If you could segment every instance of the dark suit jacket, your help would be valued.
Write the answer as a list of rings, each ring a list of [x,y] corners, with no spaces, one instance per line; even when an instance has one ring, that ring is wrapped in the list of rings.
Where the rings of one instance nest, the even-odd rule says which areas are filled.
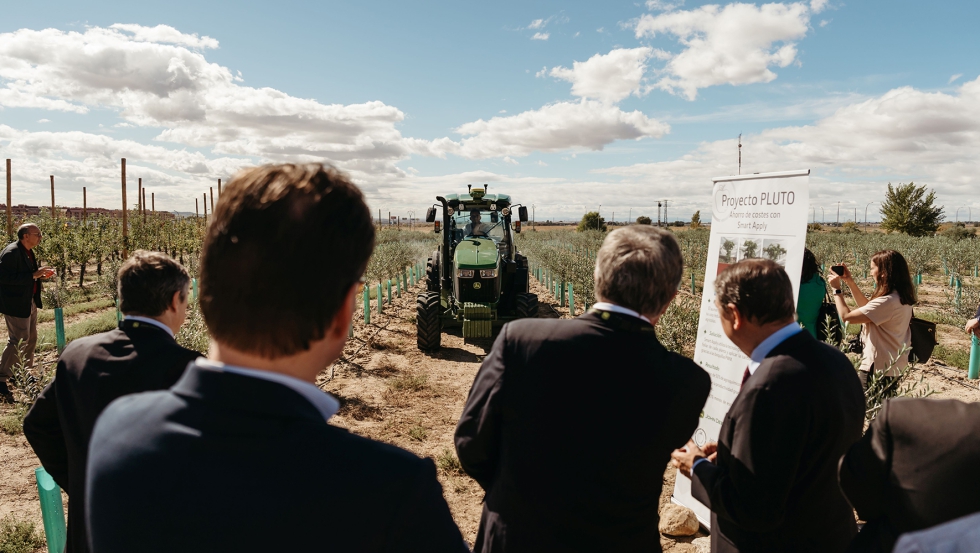
[[[37,308],[41,308],[41,282],[34,280],[33,274],[38,268],[37,263],[31,261],[27,250],[19,241],[11,243],[0,252],[0,312],[13,317],[26,318],[31,316],[31,302],[33,301]],[[35,281],[38,284],[36,294],[34,291]]]
[[[477,375],[455,433],[455,444],[462,467],[487,491],[475,551],[491,552],[630,551],[660,551],[658,504],[663,485],[662,475],[673,450],[684,445],[693,433],[710,390],[710,377],[691,360],[667,351],[659,342],[652,326],[633,317],[590,312],[574,320],[523,319],[505,325]]]
[[[124,320],[119,329],[78,339],[68,345],[59,359],[54,380],[46,386],[24,420],[24,433],[45,469],[69,496],[67,551],[77,553],[88,551],[84,520],[85,474],[89,441],[98,416],[111,401],[126,394],[169,388],[177,381],[188,364],[202,354],[179,346],[164,330],[149,324]]]
[[[89,529],[94,551],[101,553],[154,553],[314,551],[457,553],[468,550],[452,518],[431,459],[421,459],[402,449],[363,438],[326,423],[321,413],[297,391],[278,383],[192,364],[171,390],[127,396],[112,403],[99,419],[91,440],[87,502]]]
[[[900,534],[931,527],[980,510],[980,478],[976,474],[980,459],[980,404],[949,400],[900,398],[888,400],[863,438],[853,446],[840,461],[839,475],[841,489],[866,524],[849,550],[857,552],[890,552]]]
[[[865,409],[864,395],[854,367],[840,351],[819,342],[805,331],[793,335],[775,347],[741,389],[724,420],[719,435],[717,464],[702,462],[693,470],[692,495],[712,510],[712,552],[753,552],[836,553],[844,551],[856,531],[855,517],[836,483],[837,460],[862,434]]]

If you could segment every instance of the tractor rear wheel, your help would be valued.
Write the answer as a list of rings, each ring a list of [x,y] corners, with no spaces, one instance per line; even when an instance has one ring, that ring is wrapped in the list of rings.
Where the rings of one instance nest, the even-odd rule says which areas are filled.
[[[438,294],[441,290],[441,281],[440,276],[438,252],[433,252],[433,256],[428,259],[426,267],[426,280],[427,290]]]
[[[536,294],[522,293],[515,296],[515,313],[518,318],[536,318],[538,314],[538,298]]]
[[[419,349],[425,351],[438,350],[441,346],[441,311],[440,294],[436,292],[422,292],[417,297],[417,312],[416,316],[417,336],[417,344]]]

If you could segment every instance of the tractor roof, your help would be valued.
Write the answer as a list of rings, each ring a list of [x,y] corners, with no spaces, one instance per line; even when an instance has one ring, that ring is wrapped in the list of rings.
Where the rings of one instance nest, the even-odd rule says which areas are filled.
[[[511,203],[511,196],[504,194],[485,194],[482,198],[476,199],[470,194],[464,193],[462,194],[449,194],[445,196],[447,203],[454,204],[463,203],[469,205],[479,203],[484,203],[488,204],[493,203],[501,204],[501,208]]]

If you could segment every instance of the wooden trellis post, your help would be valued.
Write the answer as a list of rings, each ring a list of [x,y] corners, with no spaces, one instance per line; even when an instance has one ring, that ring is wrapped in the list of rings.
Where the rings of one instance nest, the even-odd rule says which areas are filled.
[[[56,217],[55,194],[54,176],[50,175],[51,200],[51,212],[52,218]]]
[[[11,190],[11,159],[6,159],[6,217],[8,238],[13,237],[12,226],[12,208],[11,201],[12,203]]]
[[[122,227],[123,249],[123,258],[128,258],[128,212],[126,192],[126,158],[122,158],[121,163],[121,178],[122,200]]]
[[[86,187],[83,187],[83,221],[87,221],[87,191]]]

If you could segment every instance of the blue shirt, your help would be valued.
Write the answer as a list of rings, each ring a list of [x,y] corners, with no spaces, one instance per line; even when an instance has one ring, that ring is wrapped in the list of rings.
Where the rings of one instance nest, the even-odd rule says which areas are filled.
[[[792,322],[769,336],[764,340],[755,348],[750,356],[750,361],[748,365],[749,372],[754,375],[755,372],[769,353],[777,346],[790,337],[802,331],[798,323]]]

